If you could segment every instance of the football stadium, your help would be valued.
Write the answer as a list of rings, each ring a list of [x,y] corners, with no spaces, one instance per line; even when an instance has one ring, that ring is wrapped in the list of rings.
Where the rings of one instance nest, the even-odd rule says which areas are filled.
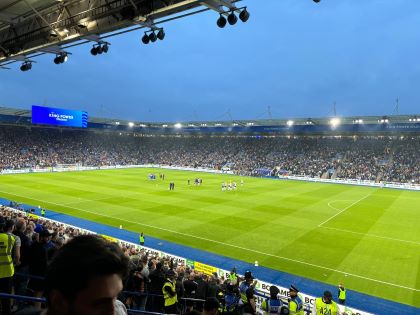
[[[276,314],[323,315],[420,314],[420,113],[401,114],[398,97],[391,115],[381,106],[379,115],[339,115],[334,102],[332,113],[315,116],[307,106],[302,115],[273,117],[270,105],[263,114],[250,119],[233,119],[230,110],[217,118],[209,114],[203,119],[171,119],[170,104],[150,119],[140,119],[130,112],[127,119],[118,109],[91,115],[89,106],[49,106],[46,102],[28,106],[0,106],[0,314],[98,314],[263,315]],[[114,37],[141,30],[141,45],[151,45],[165,38],[164,23],[210,13],[216,28],[224,29],[249,20],[251,11],[241,1],[225,0],[198,1],[190,0],[160,1],[156,0],[92,1],[5,0],[0,6],[0,68],[10,68],[18,62],[23,73],[39,66],[47,56],[54,55],[54,65],[64,64],[71,57],[71,49],[93,44],[90,57],[107,54]],[[322,6],[326,1],[308,1],[307,6]],[[28,92],[39,89],[34,81],[29,81]]]

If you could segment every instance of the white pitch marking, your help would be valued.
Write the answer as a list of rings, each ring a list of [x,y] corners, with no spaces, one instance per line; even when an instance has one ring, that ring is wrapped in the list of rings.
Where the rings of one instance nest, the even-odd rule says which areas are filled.
[[[344,200],[340,199],[338,200],[333,200],[329,202],[328,201],[328,206],[333,209],[339,211],[343,210],[338,208],[337,208],[331,205],[332,204],[339,201],[354,201],[354,199],[348,200]]]
[[[226,246],[240,249],[245,251],[252,252],[280,259],[314,267],[350,276],[388,285],[405,289],[413,291],[420,292],[420,289],[413,288],[400,285],[367,277],[362,276],[355,274],[338,270],[331,268],[318,265],[302,261],[268,253],[227,243],[190,234],[180,232],[164,228],[151,225],[128,220],[91,211],[83,209],[71,207],[67,207],[80,211],[118,220],[138,225],[152,228],[172,233],[194,238]],[[3,191],[4,193],[38,201],[42,201],[46,203],[62,206],[61,204],[33,198],[29,198],[24,196]],[[361,201],[369,196],[370,194],[359,200]]]
[[[357,232],[349,230],[331,227],[321,226],[320,228],[335,230],[342,232],[350,233],[359,235],[371,237],[375,238],[379,238],[389,240],[401,242],[408,243],[416,245],[420,245],[420,242],[411,241],[407,240],[400,239],[388,237],[372,234]]]
[[[372,193],[376,191],[376,190],[371,192],[365,196],[359,199],[354,202],[337,213],[329,218],[318,225],[318,227],[320,227],[331,220],[339,215],[348,209],[360,202],[369,197]],[[330,207],[332,207],[331,205]]]

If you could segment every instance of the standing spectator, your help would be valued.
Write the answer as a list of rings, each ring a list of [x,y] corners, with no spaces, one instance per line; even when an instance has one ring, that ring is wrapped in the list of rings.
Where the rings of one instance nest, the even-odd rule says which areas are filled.
[[[0,292],[10,294],[12,293],[12,281],[14,273],[13,256],[13,252],[15,244],[15,239],[12,233],[14,229],[14,220],[6,220],[1,233],[0,234],[0,266],[1,264],[0,273]],[[11,300],[6,298],[7,299],[1,299],[1,314],[5,315],[9,315],[11,312]]]
[[[176,314],[178,313],[177,306],[178,298],[177,300],[176,285],[175,281],[176,279],[176,272],[170,269],[167,273],[167,278],[165,283],[162,288],[162,292],[164,297],[164,300],[165,314]]]
[[[184,292],[184,297],[187,299],[185,303],[186,303],[186,307],[191,310],[194,305],[194,301],[190,300],[196,298],[197,283],[194,280],[194,274],[191,272],[188,276],[188,278],[183,282]]]
[[[27,295],[26,288],[27,290],[28,278],[21,275],[21,274],[28,274],[29,272],[28,268],[29,264],[30,247],[31,241],[25,233],[26,228],[27,228],[25,220],[23,218],[19,218],[16,222],[15,226],[15,230],[14,234],[20,238],[20,244],[21,242],[20,251],[20,265],[16,266],[16,270],[20,275],[15,275],[14,279],[14,283],[15,293],[19,295]]]
[[[38,234],[39,238],[33,242],[30,249],[30,253],[29,274],[38,277],[45,277],[47,266],[48,258],[47,245],[50,239],[51,235],[48,230],[44,229]],[[37,278],[31,278],[28,283],[28,287],[33,293],[34,297],[42,297],[44,289],[44,280]],[[34,304],[37,309],[41,308],[41,302],[35,302]]]
[[[149,275],[150,282],[149,283],[149,288],[148,292],[152,294],[149,303],[150,307],[149,307],[152,312],[156,312],[161,313],[163,312],[163,305],[164,305],[162,297],[161,298],[162,292],[162,288],[165,282],[165,276],[163,272],[161,262],[158,262],[155,269]]]
[[[243,304],[242,309],[242,313],[244,313],[255,314],[256,310],[256,303],[254,295],[254,288],[257,282],[256,281],[252,275],[251,271],[246,271],[244,275],[245,279],[246,280],[242,281],[239,287],[241,298]]]
[[[197,275],[195,279],[197,283],[196,298],[197,299],[205,300],[206,298],[208,286],[207,280],[207,276],[205,275]],[[197,301],[196,304],[196,310],[200,311],[201,312],[203,311],[204,303],[205,302]]]
[[[144,234],[142,231],[139,237],[139,241],[141,246],[144,246],[145,240]]]
[[[346,297],[346,290],[344,286],[340,283],[338,287],[338,303],[342,305],[345,305]]]
[[[272,314],[275,315],[280,313],[280,310],[283,305],[282,301],[281,300],[278,296],[280,292],[279,288],[277,286],[273,285],[271,286],[270,287],[270,297],[263,300],[261,307],[264,312],[264,315],[268,315]]]
[[[333,315],[340,315],[340,312],[336,302],[335,303],[332,299],[332,293],[329,291],[325,291],[323,297],[316,298],[314,306],[312,310],[312,314],[315,315],[326,315],[324,314]]]
[[[289,302],[289,306],[290,314],[293,315],[304,315],[303,297],[299,294],[298,293],[299,291],[295,286],[291,285],[289,291],[290,295]]]

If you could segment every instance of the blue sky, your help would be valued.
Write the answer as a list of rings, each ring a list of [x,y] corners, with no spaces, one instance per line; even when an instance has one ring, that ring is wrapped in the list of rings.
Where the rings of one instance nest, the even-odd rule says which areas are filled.
[[[28,108],[32,105],[40,105],[85,110],[92,116],[108,117],[148,121],[228,120],[228,111],[233,119],[247,119],[268,118],[268,106],[273,118],[316,117],[332,116],[335,101],[338,115],[388,115],[393,113],[396,97],[400,99],[400,114],[420,114],[420,0],[323,0],[318,5],[309,0],[244,0],[240,5],[247,5],[251,16],[249,21],[220,29],[216,25],[217,13],[209,12],[164,24],[166,39],[145,46],[139,41],[144,32],[138,31],[109,39],[112,45],[108,54],[94,57],[89,54],[90,44],[69,49],[73,53],[67,64],[55,65],[51,55],[38,58],[31,71],[21,72],[16,63],[10,71],[0,71],[0,106]]]

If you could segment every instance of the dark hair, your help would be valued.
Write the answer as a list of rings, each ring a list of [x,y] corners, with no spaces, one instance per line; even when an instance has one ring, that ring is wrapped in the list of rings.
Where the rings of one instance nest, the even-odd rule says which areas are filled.
[[[83,235],[74,238],[59,250],[47,269],[46,280],[46,290],[47,302],[50,291],[54,289],[59,290],[66,298],[73,299],[81,291],[87,287],[89,282],[93,277],[107,275],[118,274],[123,279],[127,276],[129,260],[118,245],[110,242],[99,236],[95,235]]]

